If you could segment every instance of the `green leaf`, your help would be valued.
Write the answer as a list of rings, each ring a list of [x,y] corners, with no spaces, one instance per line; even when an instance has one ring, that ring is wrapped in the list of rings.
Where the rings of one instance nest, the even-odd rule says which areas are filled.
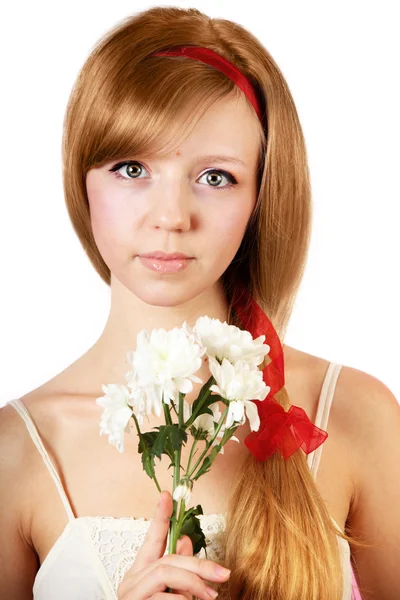
[[[172,462],[174,461],[174,452],[180,448],[182,444],[187,442],[187,432],[176,423],[169,425],[165,425],[158,427],[159,431],[152,448],[152,453],[160,459],[162,454],[167,454]]]
[[[186,512],[179,535],[181,536],[186,535],[191,539],[193,547],[193,553],[196,554],[201,551],[202,548],[204,548],[207,556],[206,539],[204,534],[201,528],[200,521],[196,515],[203,514],[202,506],[197,505],[197,507],[193,507]]]
[[[210,453],[210,454],[205,457],[201,466],[195,476],[192,476],[193,481],[197,480],[200,476],[205,474],[206,473],[210,470],[211,466],[218,454],[221,448],[220,444],[213,446],[213,447]]]
[[[142,453],[142,463],[144,470],[151,479],[154,479],[155,471],[155,460],[153,455],[151,455],[147,450]]]
[[[146,449],[151,449],[157,436],[157,432],[147,432],[141,434],[138,447],[139,453]]]
[[[219,395],[215,394],[210,394],[207,398],[203,400],[194,420],[199,416],[205,414],[213,415],[212,410],[208,407],[219,401],[228,406],[228,401]],[[195,410],[195,404],[197,407],[197,401],[194,401],[192,409],[192,415]]]
[[[174,450],[179,450],[183,442],[187,443],[187,434],[184,428],[180,428],[178,424],[173,424],[168,427],[168,435]]]
[[[202,402],[204,395],[208,394],[209,388],[212,384],[213,386],[214,381],[214,377],[212,375],[203,385],[196,400],[193,403],[193,408],[198,404]]]
[[[155,463],[154,456],[152,453],[152,447],[157,436],[157,432],[147,432],[140,435],[138,447],[138,452],[142,455],[141,458],[144,470],[148,476],[152,479],[154,479],[155,473]]]
[[[207,409],[207,404],[214,403],[216,396],[212,396],[209,390],[210,387],[215,381],[212,375],[207,382],[203,385],[198,396],[194,401],[192,405],[192,414],[196,413],[195,418],[201,414],[205,412],[212,414],[211,412],[207,411],[203,411],[203,402]],[[191,415],[186,423],[192,423],[195,419],[192,419]],[[209,399],[211,397],[214,399],[210,402]],[[200,407],[199,412],[196,410]],[[188,426],[185,424],[186,428]]]

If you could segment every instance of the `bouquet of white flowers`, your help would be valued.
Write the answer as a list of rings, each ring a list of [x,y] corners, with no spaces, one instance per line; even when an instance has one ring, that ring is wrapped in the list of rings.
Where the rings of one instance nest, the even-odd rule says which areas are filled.
[[[170,526],[168,553],[175,553],[177,540],[183,535],[188,535],[192,541],[195,555],[204,547],[207,556],[205,537],[196,516],[203,513],[201,505],[187,509],[195,480],[209,471],[214,460],[229,439],[240,441],[233,435],[238,426],[243,425],[247,416],[252,431],[258,431],[260,423],[257,407],[251,400],[264,400],[271,388],[264,383],[262,371],[258,367],[270,350],[270,345],[264,344],[265,334],[253,339],[250,333],[218,320],[203,316],[198,319],[192,329],[185,321],[182,327],[170,330],[156,329],[149,334],[145,329],[138,334],[136,350],[128,352],[127,357],[133,369],[126,374],[127,385],[114,384],[102,385],[104,396],[96,399],[96,403],[104,408],[100,423],[100,435],[108,434],[110,442],[122,453],[124,449],[124,433],[130,433],[129,420],[134,419],[139,439],[138,450],[142,457],[143,468],[162,493],[156,475],[155,457],[161,460],[162,453],[169,456],[174,471],[172,496],[174,503]],[[190,406],[184,396],[193,390],[192,382],[204,383],[195,373],[200,369],[205,353],[212,376],[202,387],[198,396]],[[149,432],[141,433],[140,426],[150,414],[160,416],[164,412],[165,424]],[[182,473],[181,450],[188,441],[188,431],[193,439],[187,466]],[[196,445],[203,441],[204,447],[194,464]],[[218,406],[219,400],[226,406],[222,416]]]

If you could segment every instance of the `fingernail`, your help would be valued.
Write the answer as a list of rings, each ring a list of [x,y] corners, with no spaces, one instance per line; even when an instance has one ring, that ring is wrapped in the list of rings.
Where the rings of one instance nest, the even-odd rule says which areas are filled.
[[[214,599],[218,596],[218,592],[215,590],[207,586],[206,585],[206,590],[209,596]]]
[[[224,576],[230,575],[231,571],[219,565],[218,564],[215,568],[216,573],[220,576]]]

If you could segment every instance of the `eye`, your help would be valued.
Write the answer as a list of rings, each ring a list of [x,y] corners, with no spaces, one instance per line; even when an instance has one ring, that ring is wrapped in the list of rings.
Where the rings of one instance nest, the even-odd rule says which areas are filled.
[[[118,179],[129,181],[129,179],[134,179],[139,178],[138,176],[142,171],[143,165],[137,161],[127,161],[118,163],[111,168],[110,171],[115,173],[115,177]],[[126,168],[128,178],[120,174],[119,171]]]
[[[229,173],[222,170],[211,169],[205,172],[201,177],[206,176],[208,183],[217,190],[225,190],[230,189],[238,183],[235,178]],[[221,183],[221,178],[224,178],[228,180],[229,183],[224,186],[219,186],[220,181]]]
[[[109,171],[114,172],[116,178],[124,181],[128,181],[134,179],[139,179],[142,172],[148,170],[138,161],[126,161],[115,164]],[[208,187],[213,187],[217,190],[224,190],[231,189],[237,182],[234,176],[227,172],[219,169],[209,169],[200,177],[205,177],[210,186]],[[229,183],[221,187],[219,184],[224,177]],[[128,176],[124,176],[119,172],[125,170]]]

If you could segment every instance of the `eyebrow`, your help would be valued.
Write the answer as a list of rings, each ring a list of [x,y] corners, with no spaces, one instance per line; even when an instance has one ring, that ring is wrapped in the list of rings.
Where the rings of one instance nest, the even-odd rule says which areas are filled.
[[[223,162],[227,162],[235,164],[239,164],[246,167],[247,165],[240,159],[236,157],[231,156],[219,155],[207,155],[203,156],[200,156],[196,157],[198,161],[199,160],[207,160],[212,162],[215,161]]]
[[[246,163],[237,157],[232,156],[222,155],[210,154],[212,155],[195,156],[195,160],[199,161],[220,162],[226,162],[240,165],[245,167],[249,166]],[[114,157],[113,161],[118,160],[122,160],[127,157],[124,155],[120,157]],[[153,156],[149,156],[148,158],[153,158]]]

